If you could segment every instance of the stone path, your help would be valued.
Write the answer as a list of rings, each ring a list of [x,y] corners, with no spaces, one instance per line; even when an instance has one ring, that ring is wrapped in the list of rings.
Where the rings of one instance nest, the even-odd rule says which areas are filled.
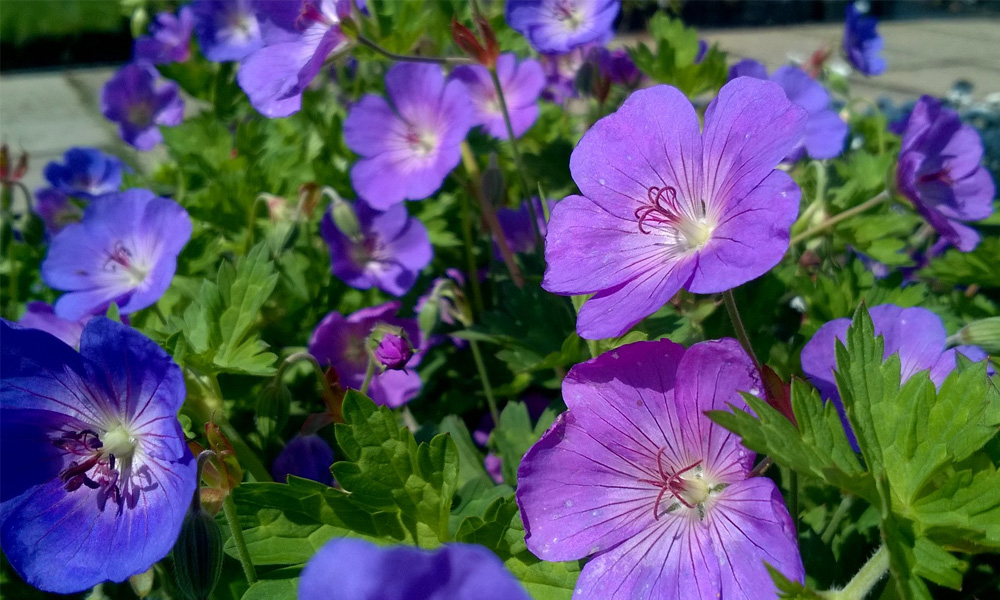
[[[32,166],[25,183],[32,189],[42,184],[41,170],[48,161],[59,157],[71,146],[95,146],[118,154],[135,166],[149,160],[119,141],[115,126],[101,116],[98,107],[101,87],[113,72],[113,67],[0,76],[0,137],[15,151],[29,151]],[[870,79],[856,74],[851,76],[851,93],[873,99],[885,95],[896,101],[912,99],[922,94],[945,95],[957,79],[965,79],[973,84],[976,99],[1000,91],[1000,18],[974,18],[895,21],[880,23],[879,30],[885,39],[885,55],[890,66],[885,74]],[[753,58],[763,61],[772,69],[795,57],[804,59],[823,44],[838,48],[842,27],[839,23],[765,28],[702,30],[704,38],[730,52],[734,59]]]

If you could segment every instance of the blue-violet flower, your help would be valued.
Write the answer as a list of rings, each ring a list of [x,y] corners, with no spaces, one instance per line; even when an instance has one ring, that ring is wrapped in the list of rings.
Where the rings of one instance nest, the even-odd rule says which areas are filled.
[[[508,25],[526,37],[533,48],[542,53],[563,53],[592,42],[606,42],[612,35],[612,27],[621,5],[620,0],[507,0],[505,14]]]
[[[169,80],[156,87],[158,72],[148,63],[138,62],[128,64],[117,72],[104,86],[102,94],[102,114],[111,121],[118,123],[122,139],[142,151],[150,150],[163,140],[157,125],[172,126],[179,125],[183,118],[184,103],[177,84]]]
[[[539,62],[530,58],[519,61],[514,53],[504,53],[497,58],[496,71],[508,110],[514,136],[519,138],[533,125],[539,114],[538,99],[545,85],[545,75]],[[488,134],[503,141],[508,138],[504,117],[491,76],[486,66],[457,66],[449,77],[462,81],[467,87],[475,108],[476,121]]]
[[[843,40],[843,48],[848,60],[853,67],[862,73],[869,76],[878,75],[884,72],[887,66],[886,60],[881,56],[884,42],[882,37],[876,32],[877,20],[871,17],[865,16],[858,9],[855,4],[851,3],[847,7]]]
[[[53,161],[47,164],[44,170],[44,177],[55,189],[67,195],[90,199],[101,195],[118,191],[121,185],[124,165],[122,161],[95,148],[78,148],[70,148],[63,156],[64,163]]]
[[[194,15],[190,6],[182,6],[176,14],[168,12],[162,12],[156,15],[155,20],[149,25],[149,35],[139,37],[135,40],[133,54],[135,60],[143,60],[153,64],[164,64],[185,62],[189,59],[191,39],[194,26]]]

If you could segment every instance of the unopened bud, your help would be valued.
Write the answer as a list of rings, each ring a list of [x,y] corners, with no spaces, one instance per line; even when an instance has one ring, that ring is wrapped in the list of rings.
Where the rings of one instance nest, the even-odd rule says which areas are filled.
[[[264,387],[258,400],[255,418],[258,430],[265,441],[279,433],[288,421],[290,409],[291,394],[287,387],[281,381],[275,381]]]
[[[202,508],[200,490],[197,486],[172,552],[176,582],[181,593],[190,600],[206,600],[210,597],[220,578],[223,556],[221,531],[213,517]],[[211,451],[204,451],[199,454],[197,461],[197,481],[200,481],[204,467],[216,454]]]
[[[481,18],[476,19],[478,27],[486,43],[482,44],[471,30],[453,18],[451,25],[452,37],[456,44],[467,54],[480,64],[490,69],[495,68],[497,58],[499,54],[499,49],[495,35],[488,22]]]
[[[971,322],[963,327],[953,338],[958,344],[978,346],[989,354],[1000,354],[1000,317],[991,317]]]
[[[374,331],[372,339],[375,344],[374,356],[377,363],[383,370],[400,370],[405,369],[407,363],[414,354],[414,350],[405,333],[402,329],[383,325]]]
[[[330,188],[325,188],[323,193],[332,200],[330,208],[330,214],[335,225],[340,232],[351,240],[356,240],[362,237],[361,225],[356,212],[354,206],[340,197],[335,191]]]

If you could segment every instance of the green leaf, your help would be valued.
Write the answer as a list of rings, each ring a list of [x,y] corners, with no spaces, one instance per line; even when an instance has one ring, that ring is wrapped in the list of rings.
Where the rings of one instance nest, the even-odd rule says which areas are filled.
[[[439,428],[440,432],[449,434],[451,438],[455,443],[459,458],[459,472],[457,482],[457,486],[461,487],[473,479],[478,479],[487,476],[483,461],[483,455],[472,440],[469,432],[464,422],[458,417],[454,415],[448,415],[442,422]]]
[[[554,420],[554,413],[548,411],[537,427],[533,427],[526,405],[521,402],[509,402],[504,408],[500,416],[500,422],[491,435],[491,441],[502,461],[502,473],[504,482],[516,487],[517,477],[517,470],[522,458],[527,451],[541,436]]]
[[[291,567],[266,573],[242,595],[241,600],[296,600],[298,583],[302,567]]]
[[[398,425],[395,416],[389,408],[377,406],[358,392],[349,391],[343,403],[344,424],[336,424],[336,438],[348,461],[334,463],[333,474],[342,487],[351,494],[351,498],[371,511],[399,511],[405,529],[418,545],[431,548],[448,539],[448,522],[452,498],[456,491],[459,473],[458,448],[449,435],[440,433],[428,443],[417,444],[409,430]]]

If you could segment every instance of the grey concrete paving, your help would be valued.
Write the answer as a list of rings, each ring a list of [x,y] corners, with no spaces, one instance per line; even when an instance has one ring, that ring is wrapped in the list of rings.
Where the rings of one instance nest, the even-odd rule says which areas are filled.
[[[136,152],[118,140],[116,127],[101,117],[98,106],[100,89],[113,72],[113,67],[0,76],[0,138],[16,150],[27,150],[31,156],[31,168],[25,182],[31,189],[42,185],[41,172],[45,164],[73,146],[96,146],[115,153],[134,165],[148,164],[151,156]],[[882,22],[878,28],[885,41],[885,55],[890,66],[884,75],[868,78],[856,73],[850,76],[852,94],[873,99],[885,95],[897,101],[911,100],[922,94],[945,95],[957,78],[972,82],[976,99],[1000,91],[1000,18],[965,18]],[[760,60],[772,69],[788,62],[790,58],[805,59],[820,47],[839,48],[842,31],[841,24],[822,24],[749,29],[702,30],[703,37],[731,53],[734,62],[745,57]]]

